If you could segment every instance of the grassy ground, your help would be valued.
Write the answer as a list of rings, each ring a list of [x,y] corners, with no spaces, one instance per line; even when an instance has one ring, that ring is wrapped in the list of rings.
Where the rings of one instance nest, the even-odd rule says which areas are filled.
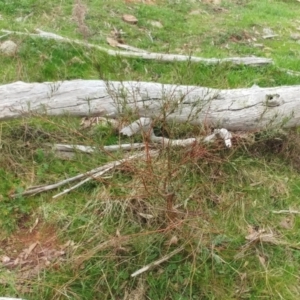
[[[13,193],[22,191],[29,186],[51,183],[73,176],[122,157],[122,153],[109,154],[104,152],[87,155],[77,153],[72,160],[59,159],[45,144],[57,143],[82,144],[99,146],[128,142],[109,126],[101,125],[84,129],[80,127],[80,120],[71,117],[53,118],[38,116],[0,123],[0,254],[3,264],[0,270],[0,296],[14,296],[26,299],[287,299],[300,299],[299,278],[300,258],[299,231],[300,222],[297,214],[277,214],[273,211],[299,209],[300,180],[299,139],[297,130],[288,133],[276,132],[257,133],[253,142],[235,141],[233,149],[228,150],[221,144],[196,146],[189,149],[164,149],[157,158],[130,162],[116,169],[103,178],[90,182],[59,198],[52,199],[57,190],[30,197],[10,198]],[[99,51],[75,45],[14,35],[5,37],[0,40],[11,39],[18,44],[18,52],[12,57],[0,56],[0,82],[4,84],[18,80],[39,82],[80,78],[89,79],[158,81],[162,83],[193,84],[218,88],[250,87],[254,84],[269,86],[300,84],[300,77],[291,76],[278,68],[300,71],[299,42],[291,39],[290,35],[300,31],[300,4],[296,1],[264,1],[252,0],[222,1],[218,6],[205,1],[148,1],[92,0],[86,2],[88,9],[82,24],[72,16],[74,0],[39,1],[35,0],[0,1],[0,28],[31,32],[36,28],[105,46],[107,37],[115,29],[124,31],[123,40],[129,45],[158,52],[196,55],[206,57],[221,57],[255,55],[273,58],[274,66],[256,68],[226,64],[214,66],[186,63],[166,63],[107,56]],[[202,134],[203,130],[185,125],[180,128],[170,125],[164,129],[172,138]],[[158,266],[134,278],[129,275],[144,266],[181,247],[184,249]],[[121,21],[124,13],[135,15],[139,23],[131,25]],[[266,27],[279,35],[273,39],[262,39]],[[161,28],[151,25],[150,21],[160,22]],[[15,19],[26,17],[20,22]]]

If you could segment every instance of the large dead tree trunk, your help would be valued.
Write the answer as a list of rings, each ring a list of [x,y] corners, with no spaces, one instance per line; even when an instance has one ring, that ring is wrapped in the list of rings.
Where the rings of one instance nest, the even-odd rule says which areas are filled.
[[[107,82],[99,80],[74,80],[59,82],[31,83],[17,82],[0,86],[0,120],[15,118],[35,114],[62,115],[66,114],[78,116],[96,115],[116,118],[130,111],[134,111],[140,116],[156,118],[165,118],[171,122],[189,122],[193,124],[206,125],[214,127],[222,127],[232,130],[256,130],[279,126],[292,127],[300,125],[300,86],[288,86],[269,88],[254,87],[246,89],[218,90],[205,87],[189,86],[165,85],[157,83],[141,82]]]

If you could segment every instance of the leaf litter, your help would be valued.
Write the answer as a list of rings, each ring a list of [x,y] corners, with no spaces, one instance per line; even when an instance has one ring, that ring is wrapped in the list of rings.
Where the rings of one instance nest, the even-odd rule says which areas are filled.
[[[69,241],[64,244],[60,244],[56,234],[55,228],[51,227],[42,227],[36,226],[34,230],[20,229],[18,233],[0,242],[0,246],[3,254],[0,258],[0,265],[3,272],[2,276],[0,278],[1,284],[5,285],[9,284],[10,280],[5,274],[7,272],[14,275],[17,285],[17,289],[20,291],[30,291],[30,285],[24,285],[24,283],[33,278],[37,277],[41,272],[50,267],[58,269],[63,262],[66,262],[69,250],[73,248],[75,242]]]
[[[243,245],[241,251],[236,254],[234,258],[239,259],[245,256],[246,251],[251,248],[251,246],[259,244],[263,244],[265,243],[274,245],[279,246],[285,246],[296,250],[300,250],[300,245],[296,244],[292,244],[286,241],[279,238],[278,234],[275,233],[272,229],[268,228],[268,230],[262,228],[262,229],[257,228],[252,226],[248,226],[247,231],[248,229],[248,235],[245,236],[245,238],[248,242],[247,244]],[[262,265],[264,265],[263,260],[260,256],[258,256],[259,260]]]

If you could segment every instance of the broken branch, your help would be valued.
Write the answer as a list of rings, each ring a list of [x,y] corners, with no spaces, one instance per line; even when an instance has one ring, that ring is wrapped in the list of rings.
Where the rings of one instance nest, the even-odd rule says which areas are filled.
[[[250,57],[240,57],[224,58],[220,59],[216,58],[205,58],[186,55],[167,54],[159,53],[135,52],[119,51],[108,49],[104,47],[82,41],[63,37],[54,33],[46,32],[36,28],[36,34],[23,32],[13,31],[2,29],[1,31],[9,34],[26,35],[32,37],[43,38],[48,39],[52,39],[63,42],[73,43],[90,48],[94,48],[104,52],[111,56],[134,57],[150,60],[169,61],[183,61],[198,62],[208,64],[216,64],[228,62],[235,64],[241,64],[246,65],[259,66],[273,63],[271,59],[252,56]],[[131,49],[128,46],[127,49]],[[137,48],[134,49],[137,51]]]
[[[111,162],[105,165],[91,170],[85,173],[80,174],[76,176],[63,180],[54,184],[48,185],[38,186],[32,187],[26,190],[22,193],[12,195],[12,197],[16,197],[22,195],[22,196],[29,195],[33,195],[54,189],[66,184],[80,179],[86,178],[74,186],[52,197],[56,198],[80,186],[91,179],[96,178],[102,175],[112,169],[124,163],[137,158],[148,155],[152,156],[156,156],[158,153],[158,151],[150,150],[149,153],[139,153],[123,159]]]

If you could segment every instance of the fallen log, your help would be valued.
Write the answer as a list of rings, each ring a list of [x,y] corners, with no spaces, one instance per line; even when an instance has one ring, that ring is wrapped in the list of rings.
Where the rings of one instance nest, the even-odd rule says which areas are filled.
[[[117,118],[133,111],[138,117],[150,117],[154,119],[165,119],[170,122],[188,122],[195,125],[204,125],[218,128],[223,127],[229,130],[238,130],[249,131],[280,127],[294,127],[300,125],[300,86],[286,86],[267,88],[258,87],[223,90],[212,89],[207,87],[185,86],[147,82],[107,82],[100,80],[75,80],[71,81],[36,83],[17,82],[0,86],[0,120],[29,116],[33,114],[46,114],[52,116],[64,115],[83,116],[104,116],[110,118]]]

